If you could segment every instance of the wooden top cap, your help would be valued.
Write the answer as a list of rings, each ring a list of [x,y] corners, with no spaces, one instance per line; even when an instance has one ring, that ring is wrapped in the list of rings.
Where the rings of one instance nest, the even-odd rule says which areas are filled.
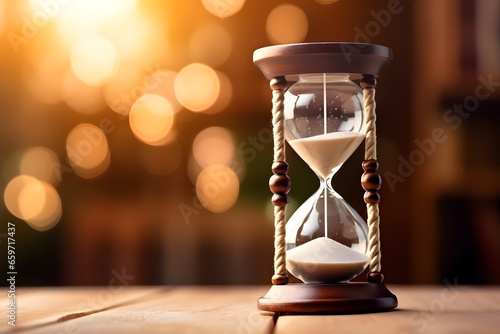
[[[262,72],[268,80],[277,77],[283,76],[290,80],[296,80],[299,74],[318,73],[349,73],[352,80],[359,78],[364,74],[369,74],[377,76],[380,71],[392,58],[392,50],[387,47],[379,45],[359,43],[321,42],[323,43],[305,43],[278,45],[261,48],[256,50],[253,55],[253,62]]]

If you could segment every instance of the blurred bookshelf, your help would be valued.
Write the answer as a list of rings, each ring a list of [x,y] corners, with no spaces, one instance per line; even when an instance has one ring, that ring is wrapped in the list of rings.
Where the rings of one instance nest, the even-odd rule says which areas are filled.
[[[415,68],[412,116],[412,132],[415,139],[424,140],[435,129],[442,129],[446,139],[435,146],[435,151],[428,155],[424,165],[417,168],[411,180],[411,199],[414,204],[411,217],[412,255],[415,264],[412,276],[416,282],[441,283],[446,280],[467,284],[499,284],[500,232],[500,135],[497,127],[500,122],[500,5],[497,1],[447,0],[438,2],[432,1],[420,1],[415,7],[414,29],[419,32],[415,39]],[[426,248],[422,250],[422,241],[425,240]]]

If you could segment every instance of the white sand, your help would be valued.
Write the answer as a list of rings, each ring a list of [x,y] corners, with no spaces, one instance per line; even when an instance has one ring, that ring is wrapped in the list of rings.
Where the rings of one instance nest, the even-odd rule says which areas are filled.
[[[308,165],[325,179],[330,175],[333,169],[342,165],[358,147],[365,137],[364,133],[350,132],[335,132],[306,138],[290,140],[289,144]]]
[[[319,237],[286,252],[287,260],[287,268],[292,274],[306,283],[340,283],[347,282],[361,273],[366,267],[369,261],[369,257],[342,244],[326,237]]]

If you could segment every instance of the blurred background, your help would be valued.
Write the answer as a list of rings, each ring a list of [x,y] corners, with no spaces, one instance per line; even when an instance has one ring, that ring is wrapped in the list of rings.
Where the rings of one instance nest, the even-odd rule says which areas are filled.
[[[348,41],[382,44],[393,49],[395,59],[380,75],[377,93],[379,156],[382,179],[381,226],[383,270],[388,283],[428,283],[499,284],[500,280],[500,2],[493,0],[376,0],[282,0],[262,1],[228,0],[15,0],[0,0],[0,186],[2,190],[0,229],[1,255],[6,257],[7,222],[15,223],[17,285],[107,285],[117,274],[126,275],[128,284],[269,284],[273,266],[273,226],[268,181],[272,159],[271,94],[267,81],[252,63],[253,50],[267,45],[299,42]],[[334,187],[361,215],[365,216],[361,178],[362,146],[333,178]],[[288,150],[292,187],[289,215],[318,188],[317,178],[293,151]]]

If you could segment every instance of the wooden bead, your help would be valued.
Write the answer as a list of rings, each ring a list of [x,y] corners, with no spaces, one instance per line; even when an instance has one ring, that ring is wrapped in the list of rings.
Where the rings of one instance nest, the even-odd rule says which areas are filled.
[[[363,75],[363,77],[361,81],[361,86],[364,88],[372,88],[376,87],[377,82],[374,76],[372,75]]]
[[[272,165],[272,172],[275,174],[281,175],[285,175],[288,173],[289,167],[288,163],[283,161],[274,161]]]
[[[273,205],[278,206],[286,206],[289,202],[289,198],[286,194],[282,193],[277,193],[272,196],[272,200]]]
[[[367,276],[367,278],[368,282],[373,283],[382,283],[383,279],[384,279],[384,275],[382,273],[378,272],[370,272]]]
[[[270,190],[274,193],[281,193],[288,194],[290,190],[291,186],[291,182],[289,177],[286,175],[274,175],[270,177],[269,184]]]
[[[288,84],[285,78],[286,77],[279,76],[281,77],[276,77],[270,80],[270,88],[273,90],[285,90],[288,86]]]
[[[364,172],[361,178],[361,183],[364,190],[369,191],[375,191],[380,189],[381,188],[382,180],[380,176],[377,172]]]
[[[288,163],[281,161],[275,161],[272,165],[272,170],[275,175],[271,176],[269,181],[269,185],[270,189],[274,194],[272,198],[272,203],[276,206],[285,206],[289,203],[289,199],[287,195],[291,187],[291,183],[290,179],[287,175],[289,167]]]
[[[365,172],[375,172],[378,170],[379,166],[377,160],[371,159],[369,160],[364,160],[362,164],[362,167]]]
[[[365,203],[370,204],[378,204],[380,201],[380,196],[377,192],[367,191],[366,191],[363,198],[364,198]]]
[[[275,285],[284,285],[288,284],[289,280],[289,278],[285,275],[273,275],[272,278],[272,284]]]
[[[376,192],[381,188],[382,180],[380,176],[377,171],[379,167],[377,160],[370,159],[362,162],[362,167],[365,172],[361,178],[361,185],[365,191],[364,198],[365,203],[370,204],[376,204],[380,202],[380,195]]]

